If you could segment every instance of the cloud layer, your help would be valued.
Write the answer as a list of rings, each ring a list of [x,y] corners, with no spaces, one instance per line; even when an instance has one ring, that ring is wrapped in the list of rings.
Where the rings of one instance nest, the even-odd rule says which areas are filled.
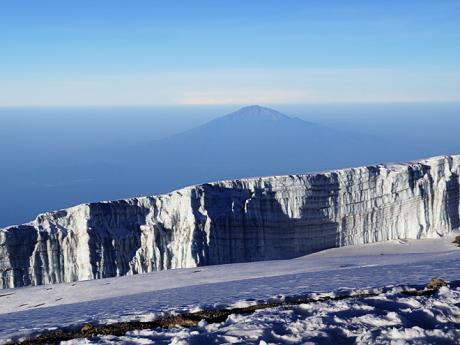
[[[14,79],[0,83],[0,106],[36,106],[109,105],[116,106],[143,105],[204,105],[217,104],[284,103],[351,102],[460,101],[459,70],[448,73],[443,70],[417,70],[378,68],[319,68],[315,69],[234,69],[148,72],[144,74],[104,75],[76,75],[48,78]]]

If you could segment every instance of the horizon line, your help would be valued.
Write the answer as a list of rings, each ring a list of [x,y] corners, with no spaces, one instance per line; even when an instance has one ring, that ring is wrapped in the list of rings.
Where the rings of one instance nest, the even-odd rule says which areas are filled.
[[[315,102],[300,102],[272,103],[268,102],[244,103],[227,103],[211,104],[207,103],[199,104],[193,103],[195,104],[76,104],[62,105],[58,104],[36,105],[0,105],[0,109],[27,108],[149,108],[160,107],[181,108],[194,107],[192,108],[203,107],[231,107],[229,106],[241,107],[257,105],[269,107],[284,106],[298,106],[321,105],[329,105],[333,106],[338,105],[386,105],[409,104],[460,104],[460,99],[458,100],[415,100],[375,101],[361,101]]]

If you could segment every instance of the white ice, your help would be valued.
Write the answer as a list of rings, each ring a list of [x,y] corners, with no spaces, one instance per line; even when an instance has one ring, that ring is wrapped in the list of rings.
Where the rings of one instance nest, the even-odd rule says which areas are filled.
[[[296,259],[203,267],[199,268],[170,270],[142,275],[4,290],[0,295],[0,340],[4,342],[48,329],[80,325],[86,322],[102,323],[132,320],[151,320],[167,313],[233,306],[242,306],[272,299],[281,299],[285,296],[313,296],[321,293],[334,294],[346,291],[365,290],[393,285],[425,284],[431,278],[437,276],[451,281],[460,279],[460,250],[452,244],[454,234],[443,238],[382,243],[373,245],[348,247],[333,249]],[[377,313],[370,309],[370,299],[341,302],[324,302],[296,307],[291,310],[268,310],[244,317],[240,322],[234,322],[239,316],[233,316],[224,324],[204,325],[199,329],[177,329],[166,332],[160,330],[137,332],[127,335],[132,338],[140,337],[142,341],[152,342],[158,332],[169,341],[190,341],[195,335],[203,334],[211,340],[233,342],[239,335],[246,342],[260,334],[256,341],[295,343],[308,341],[298,337],[324,335],[326,325],[355,325],[375,341],[381,338],[403,338],[415,333],[421,340],[439,336],[437,329],[422,329],[421,323],[405,324],[403,318],[406,312],[383,309]],[[444,325],[458,324],[458,309],[454,308],[459,295],[457,290],[444,290],[431,299],[403,297],[392,291],[374,300],[382,299],[381,305],[404,306],[408,313],[412,310],[431,322],[436,319]],[[350,308],[357,311],[338,317],[332,317],[334,308]],[[259,324],[269,325],[272,321],[276,335],[267,336]],[[298,319],[298,330],[285,328],[293,323],[292,318]],[[446,338],[458,335],[446,330]],[[111,341],[110,336],[97,341]],[[352,331],[344,328],[336,332],[348,332]],[[308,322],[302,319],[302,315],[308,316]],[[280,324],[278,334],[274,325]],[[363,343],[371,338],[361,338]],[[243,327],[248,327],[246,334]]]

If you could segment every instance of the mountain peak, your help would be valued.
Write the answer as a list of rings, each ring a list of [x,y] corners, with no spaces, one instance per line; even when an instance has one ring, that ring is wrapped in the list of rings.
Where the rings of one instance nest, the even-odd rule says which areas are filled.
[[[276,120],[285,119],[289,119],[289,117],[273,109],[256,105],[251,105],[243,107],[236,111],[227,115],[228,117],[233,118],[244,118],[263,119]]]

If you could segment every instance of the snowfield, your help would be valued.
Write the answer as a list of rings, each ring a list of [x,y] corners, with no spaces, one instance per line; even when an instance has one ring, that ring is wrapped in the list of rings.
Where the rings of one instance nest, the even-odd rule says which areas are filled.
[[[374,297],[357,297],[262,309],[250,314],[232,314],[225,321],[207,324],[203,321],[191,328],[154,329],[133,331],[121,336],[105,336],[71,340],[63,343],[70,344],[100,343],[105,344],[121,343],[142,344],[158,343],[189,344],[247,343],[316,344],[407,344],[460,344],[460,291],[458,287],[460,263],[460,249],[451,243],[458,232],[443,238],[392,242],[332,249],[295,259],[181,269],[125,277],[3,290],[0,295],[0,342],[22,341],[46,330],[70,327],[80,328],[87,323],[95,325],[137,320],[150,321],[172,314],[202,310],[242,307],[272,301],[279,301],[293,296],[334,297],[365,293],[376,293]],[[436,294],[429,296],[409,296],[402,293],[401,286],[425,285],[433,276],[454,282],[450,288],[444,287]]]
[[[257,311],[250,315],[231,315],[224,323],[208,324],[203,320],[197,327],[133,331],[122,337],[109,336],[97,337],[91,339],[81,339],[63,342],[70,345],[95,344],[152,344],[246,344],[250,343],[261,344],[458,344],[460,340],[460,288],[452,290],[444,286],[435,297],[408,297],[399,293],[397,289],[376,297],[300,304],[291,308],[274,308]]]

